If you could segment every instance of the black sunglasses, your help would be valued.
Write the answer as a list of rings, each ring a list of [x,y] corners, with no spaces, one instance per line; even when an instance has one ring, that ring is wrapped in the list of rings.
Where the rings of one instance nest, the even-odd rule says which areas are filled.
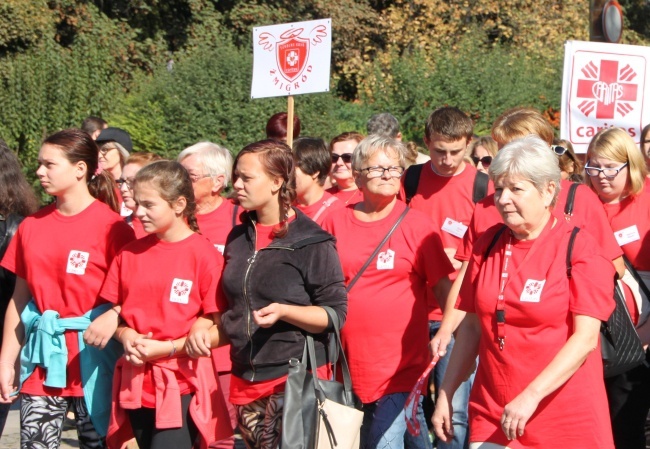
[[[471,158],[475,165],[479,165],[478,164],[480,161],[484,168],[485,167],[489,167],[492,161],[492,157],[490,156],[485,156],[481,158],[480,158],[476,156],[471,156]]]
[[[331,159],[332,163],[336,163],[340,157],[342,159],[344,163],[350,163],[352,158],[352,154],[350,153],[346,153],[340,154],[332,153],[331,155]]]

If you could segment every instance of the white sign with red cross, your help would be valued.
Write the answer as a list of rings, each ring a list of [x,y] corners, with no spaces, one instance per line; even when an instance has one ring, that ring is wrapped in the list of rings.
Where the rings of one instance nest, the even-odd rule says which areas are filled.
[[[254,56],[251,98],[275,97],[329,91],[331,52],[331,19],[319,20],[258,27],[253,29],[253,44]]]
[[[576,152],[583,153],[587,151],[588,145],[594,135],[600,130],[615,126],[625,129],[635,141],[639,142],[641,128],[650,122],[650,85],[647,81],[650,58],[650,48],[638,46],[591,42],[568,41],[565,45],[564,73],[563,77],[561,137],[571,142]]]

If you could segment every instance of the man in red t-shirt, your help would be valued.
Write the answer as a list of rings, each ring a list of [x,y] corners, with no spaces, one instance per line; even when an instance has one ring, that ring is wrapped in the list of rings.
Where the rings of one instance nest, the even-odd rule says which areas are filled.
[[[461,264],[453,258],[469,224],[474,206],[474,191],[478,171],[464,160],[468,145],[473,137],[473,123],[467,115],[455,107],[441,107],[432,112],[427,119],[424,140],[430,153],[431,161],[422,165],[417,187],[412,194],[405,191],[404,186],[408,185],[409,171],[402,178],[403,184],[400,196],[403,200],[411,196],[409,204],[413,209],[418,209],[432,218],[442,240],[444,250],[456,271],[449,276],[452,280],[456,278]],[[438,442],[438,449],[462,449],[467,447],[467,407],[472,378],[469,378],[457,391],[453,399],[454,419],[454,440],[449,443]],[[429,300],[430,338],[434,337],[440,326],[444,304],[439,304],[431,294]],[[445,355],[437,364],[432,377],[437,390],[444,376],[449,356]]]
[[[238,216],[238,208],[233,202],[222,196],[223,190],[229,182],[232,169],[233,160],[231,154],[226,148],[210,142],[200,142],[183,150],[178,156],[177,161],[185,167],[189,174],[192,182],[197,207],[196,216],[200,231],[214,246],[222,255],[227,237],[234,225],[241,223]],[[229,411],[232,427],[236,428],[237,422],[236,412],[229,400],[229,389],[231,374],[230,345],[225,345],[213,350],[212,357],[218,372],[221,386]],[[215,447],[219,449],[234,448],[234,437],[220,441]]]

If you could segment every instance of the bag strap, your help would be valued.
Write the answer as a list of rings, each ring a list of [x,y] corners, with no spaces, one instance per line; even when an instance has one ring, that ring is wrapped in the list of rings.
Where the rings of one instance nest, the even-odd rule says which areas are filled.
[[[575,196],[577,189],[579,185],[578,183],[572,183],[572,185],[570,186],[564,210],[565,218],[569,222],[573,214],[574,205],[575,201]]]
[[[324,202],[323,203],[321,207],[313,217],[312,220],[315,221],[335,202],[339,199],[335,196],[332,196]]]
[[[504,225],[496,232],[485,253],[484,252],[483,260],[487,259],[492,250],[507,227],[508,226]]]
[[[404,179],[405,201],[408,205],[416,193],[419,182],[421,176],[422,170],[425,164],[416,164],[410,166],[404,175]]]
[[[625,255],[623,255],[623,260],[625,264],[626,269],[632,275],[639,285],[639,287],[648,300],[650,300],[650,291],[636,269]]]
[[[476,204],[477,203],[487,196],[489,180],[489,176],[483,172],[477,171],[476,174],[473,185],[472,201]]]
[[[358,280],[369,265],[374,259],[377,255],[383,246],[388,240],[394,231],[395,231],[410,209],[411,208],[407,207],[405,209],[388,232],[384,238],[375,249],[368,259],[361,268],[354,278],[350,282],[346,288],[346,291],[349,292],[353,287]]]
[[[568,245],[567,253],[566,258],[566,270],[567,278],[570,279],[572,278],[571,272],[572,268],[571,258],[576,236],[580,230],[578,227],[574,227],[571,234]]]
[[[333,324],[334,329],[332,333],[335,339],[338,358],[341,368],[341,373],[343,381],[344,390],[347,394],[352,392],[352,382],[348,363],[344,352],[342,349],[339,327],[340,322],[336,313],[331,307],[323,307]],[[308,363],[312,371],[312,376],[317,397],[322,401],[326,398],[320,386],[320,381],[317,375],[317,365],[315,353],[315,348],[313,336],[308,333],[305,336],[305,348],[303,352],[303,359],[302,363]]]

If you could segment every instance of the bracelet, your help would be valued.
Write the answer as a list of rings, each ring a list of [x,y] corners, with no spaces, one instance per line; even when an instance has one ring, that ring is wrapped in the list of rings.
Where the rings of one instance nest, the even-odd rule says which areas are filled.
[[[111,308],[109,309],[113,311],[117,314],[118,318],[120,317],[120,312],[118,312],[115,308]]]
[[[172,345],[172,349],[169,355],[169,357],[172,357],[176,352],[176,346],[173,340],[168,340]]]
[[[117,340],[121,341],[121,337],[124,331],[128,329],[129,329],[129,328],[125,326],[126,327],[124,327],[118,332],[117,336]]]

